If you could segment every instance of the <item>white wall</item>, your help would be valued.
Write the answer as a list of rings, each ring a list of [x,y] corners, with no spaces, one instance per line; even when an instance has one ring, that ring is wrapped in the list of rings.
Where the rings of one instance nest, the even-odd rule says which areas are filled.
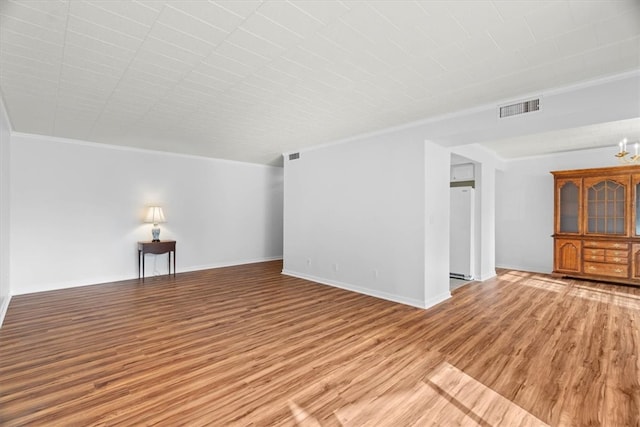
[[[506,162],[504,170],[498,172],[496,180],[496,265],[499,267],[546,273],[550,273],[553,268],[553,220],[554,210],[553,177],[549,171],[615,166],[619,164],[614,155],[617,149],[614,144],[607,148],[569,152],[550,156],[542,156]]]
[[[10,228],[10,137],[11,128],[2,99],[0,97],[0,326],[1,326],[9,304],[10,296]]]
[[[151,224],[142,224],[146,205],[162,205],[168,222],[161,225],[161,239],[177,239],[177,272],[280,258],[282,254],[282,210],[283,174],[280,168],[100,145],[33,135],[13,134],[11,140],[11,293],[19,294],[133,278],[137,277],[137,240],[150,240]],[[148,255],[146,275],[167,273],[166,255]]]
[[[450,212],[450,150],[428,141],[425,145],[425,186],[424,190],[425,210],[425,230],[424,241],[425,253],[423,261],[425,272],[425,296],[424,307],[429,307],[438,303],[450,296],[449,288],[450,282],[449,278],[450,270],[449,266]]]
[[[479,167],[476,181],[479,195],[479,210],[477,220],[480,225],[478,245],[479,250],[476,267],[476,279],[482,281],[487,280],[496,276],[495,264],[496,244],[496,184],[495,179],[497,170],[489,164],[483,162]]]
[[[284,273],[423,308],[427,300],[432,304],[448,297],[448,262],[444,262],[445,276],[441,277],[441,266],[425,266],[425,236],[429,230],[444,226],[442,213],[425,203],[426,158],[425,143],[419,139],[396,133],[390,133],[322,147],[301,152],[299,159],[290,161],[285,157],[284,249]],[[446,200],[443,204],[448,210],[449,151],[440,147],[434,160],[433,176],[439,176]],[[432,222],[427,230],[425,226],[427,214],[431,217]],[[436,284],[437,277],[445,283]],[[448,221],[445,230],[448,240]],[[437,164],[444,157],[444,164]],[[430,238],[440,239],[439,235]]]

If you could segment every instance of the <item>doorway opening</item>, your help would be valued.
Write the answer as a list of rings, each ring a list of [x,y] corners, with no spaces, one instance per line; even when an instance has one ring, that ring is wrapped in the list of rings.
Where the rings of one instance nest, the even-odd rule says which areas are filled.
[[[471,160],[452,153],[451,158],[450,191],[450,228],[449,251],[450,291],[469,283],[475,279],[476,265],[477,261],[476,250],[477,235],[476,231],[477,215],[477,201],[475,179],[477,165]]]

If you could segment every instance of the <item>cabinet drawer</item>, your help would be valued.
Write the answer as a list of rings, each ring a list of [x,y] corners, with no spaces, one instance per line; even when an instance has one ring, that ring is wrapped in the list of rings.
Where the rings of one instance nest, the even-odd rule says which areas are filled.
[[[609,263],[620,264],[628,264],[628,258],[629,254],[628,250],[620,250],[606,249],[605,252],[605,262]]]
[[[605,262],[605,258],[606,259],[604,255],[585,255],[584,258],[585,261],[601,262]]]
[[[590,256],[604,256],[605,249],[599,249],[585,248],[584,250],[584,254]]]
[[[624,243],[607,241],[584,241],[583,246],[586,248],[598,248],[609,249],[628,250],[629,248],[628,243]]]
[[[585,248],[584,252],[585,256],[589,259],[594,256],[600,257],[604,257],[605,255],[605,249],[599,249]]]
[[[600,263],[584,262],[584,273],[603,276],[607,276],[624,278],[628,277],[629,266],[627,265]]]
[[[627,257],[607,256],[604,259],[605,262],[615,264],[628,264],[628,259]]]
[[[629,256],[629,255],[628,251],[624,250],[606,250],[605,255],[608,257],[623,257],[625,258]]]

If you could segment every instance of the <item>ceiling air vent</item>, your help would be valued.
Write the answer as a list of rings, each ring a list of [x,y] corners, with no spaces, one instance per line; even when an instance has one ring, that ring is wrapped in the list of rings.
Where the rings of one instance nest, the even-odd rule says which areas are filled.
[[[300,153],[298,152],[290,154],[289,155],[289,160],[294,160],[299,159],[300,155]]]
[[[513,116],[536,111],[539,111],[540,105],[539,99],[534,99],[532,100],[526,101],[504,106],[500,107],[499,117],[502,118]]]

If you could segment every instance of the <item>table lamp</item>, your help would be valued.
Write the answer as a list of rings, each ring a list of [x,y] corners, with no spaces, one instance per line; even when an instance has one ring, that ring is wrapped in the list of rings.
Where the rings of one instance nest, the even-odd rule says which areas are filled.
[[[157,206],[149,207],[148,213],[145,219],[144,223],[153,223],[152,234],[152,242],[160,242],[159,238],[160,232],[160,228],[157,224],[166,222],[165,216],[164,216],[162,208]]]

